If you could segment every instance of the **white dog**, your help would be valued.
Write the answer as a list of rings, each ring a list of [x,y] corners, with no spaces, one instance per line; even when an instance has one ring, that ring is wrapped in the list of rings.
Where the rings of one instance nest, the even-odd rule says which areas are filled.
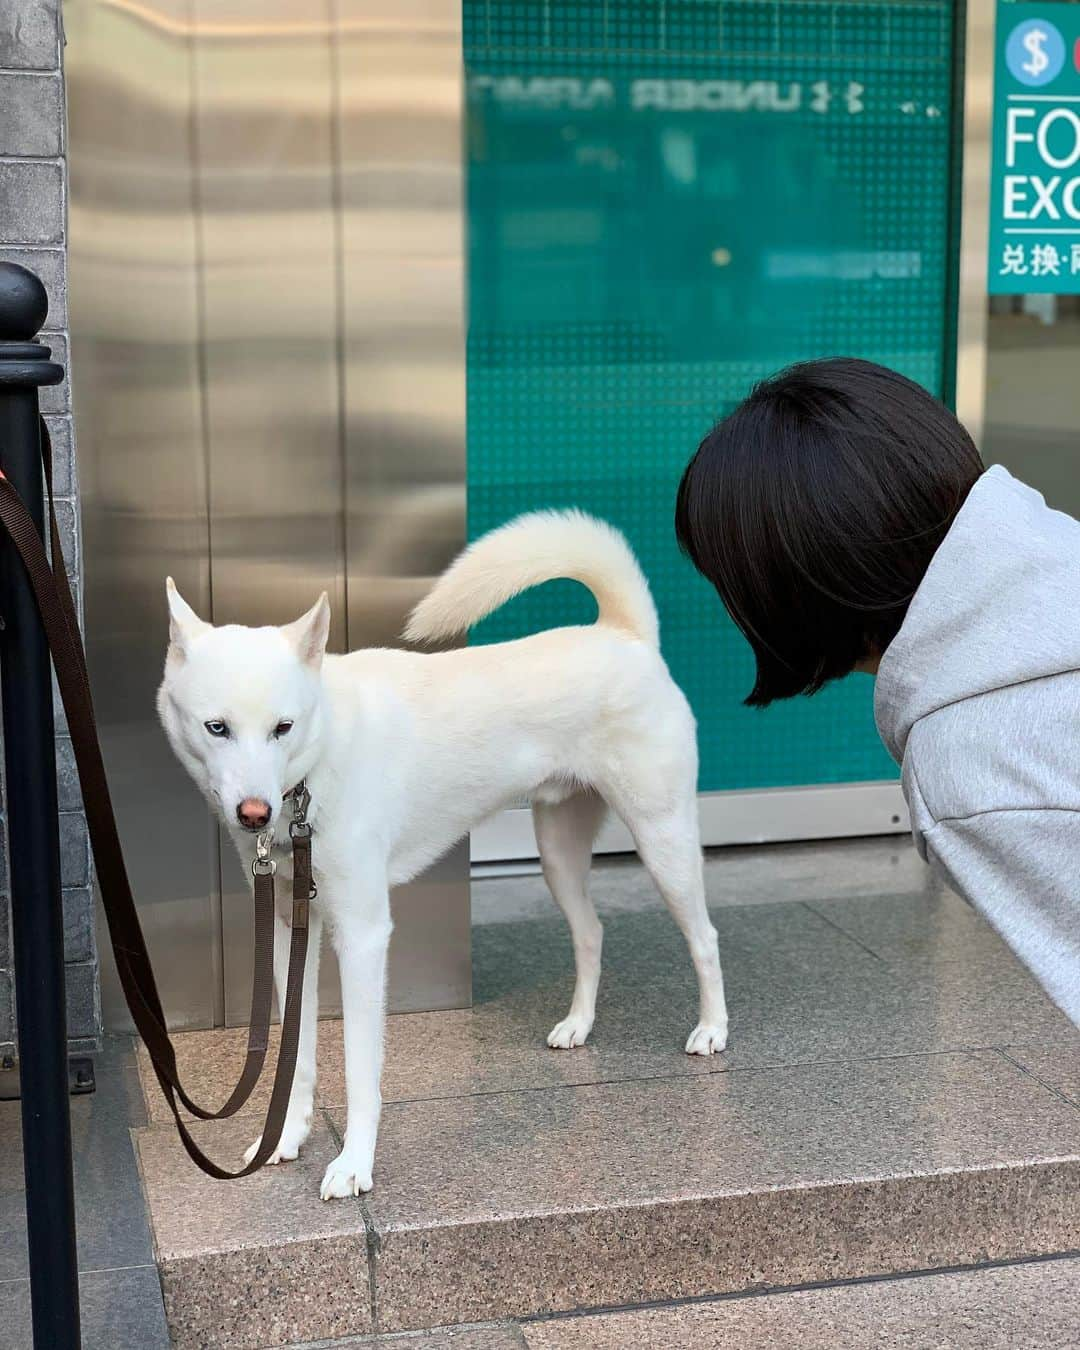
[[[586,891],[593,843],[608,805],[621,817],[688,944],[699,982],[699,1021],[686,1042],[687,1053],[707,1055],[726,1047],[727,1016],[716,934],[706,910],[696,807],[697,758],[694,716],[660,656],[657,615],[645,579],[621,534],[580,512],[528,514],[483,537],[463,553],[413,612],[405,634],[411,641],[439,641],[459,635],[523,589],[557,578],[574,578],[592,590],[600,609],[595,625],[549,631],[512,642],[424,654],[378,648],[324,658],[330,615],[325,593],[306,616],[282,628],[212,627],[198,618],[169,581],[170,645],[157,707],[175,753],[220,812],[246,865],[254,860],[256,835],[277,825],[286,795],[303,779],[310,791],[317,901],[312,905],[298,1064],[284,1131],[272,1162],[295,1158],[311,1127],[315,1078],[318,962],[322,921],[327,921],[341,969],[348,1124],[343,1149],[324,1174],[322,1198],[350,1196],[370,1189],[379,1116],[386,958],[391,929],[388,890],[415,877],[487,816],[530,797],[544,876],[572,931],[577,980],[568,1014],[547,1037],[552,1047],[582,1046],[593,1026],[603,932]],[[288,919],[279,913],[274,971],[281,1000],[287,967]],[[290,875],[285,851],[277,855],[281,873]]]

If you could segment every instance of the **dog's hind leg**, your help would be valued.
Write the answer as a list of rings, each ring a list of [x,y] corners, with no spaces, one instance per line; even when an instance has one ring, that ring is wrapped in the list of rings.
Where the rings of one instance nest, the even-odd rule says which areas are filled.
[[[716,932],[711,923],[705,902],[703,868],[696,803],[690,796],[673,811],[656,815],[623,816],[633,835],[640,856],[686,940],[697,976],[699,987],[699,1022],[687,1038],[686,1053],[705,1055],[724,1050],[727,1041],[728,1019]]]
[[[547,1038],[549,1047],[570,1048],[584,1044],[593,1024],[601,964],[602,928],[587,890],[593,842],[607,809],[603,799],[593,792],[579,792],[556,804],[537,802],[533,805],[534,826],[545,881],[570,925],[575,957],[576,983],[568,1015],[554,1027]]]

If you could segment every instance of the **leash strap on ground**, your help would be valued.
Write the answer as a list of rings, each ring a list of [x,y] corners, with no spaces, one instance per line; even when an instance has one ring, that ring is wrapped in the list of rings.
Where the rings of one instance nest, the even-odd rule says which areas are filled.
[[[101,752],[80,631],[64,563],[53,499],[51,444],[44,419],[40,423],[53,567],[29,511],[8,480],[0,473],[0,518],[28,575],[48,642],[72,742],[102,900],[120,981],[132,1019],[148,1050],[155,1073],[189,1157],[207,1174],[221,1181],[246,1176],[262,1167],[278,1147],[288,1106],[297,1059],[303,978],[308,938],[308,908],[311,891],[310,831],[293,833],[294,884],[291,941],[281,1039],[272,1091],[259,1146],[251,1161],[238,1172],[225,1171],[200,1150],[181,1113],[181,1106],[201,1121],[232,1117],[247,1101],[261,1075],[268,1047],[273,977],[275,889],[273,865],[254,871],[254,973],[247,1053],[240,1079],[224,1105],[214,1111],[199,1107],[184,1090],[125,865]]]

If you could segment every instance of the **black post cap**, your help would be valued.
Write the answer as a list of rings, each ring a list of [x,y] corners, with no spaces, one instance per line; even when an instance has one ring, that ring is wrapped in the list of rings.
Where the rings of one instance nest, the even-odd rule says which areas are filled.
[[[45,322],[48,309],[48,297],[43,283],[33,272],[18,264],[0,261],[0,342],[28,342],[35,337]]]

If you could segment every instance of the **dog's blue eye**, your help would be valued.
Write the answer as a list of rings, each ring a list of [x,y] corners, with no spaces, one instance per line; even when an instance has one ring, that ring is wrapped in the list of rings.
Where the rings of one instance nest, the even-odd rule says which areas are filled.
[[[205,723],[205,727],[209,734],[218,738],[227,738],[229,734],[229,728],[225,722],[213,720]]]
[[[277,724],[273,733],[274,737],[280,739],[289,733],[293,726],[293,722],[289,720],[283,720]]]

